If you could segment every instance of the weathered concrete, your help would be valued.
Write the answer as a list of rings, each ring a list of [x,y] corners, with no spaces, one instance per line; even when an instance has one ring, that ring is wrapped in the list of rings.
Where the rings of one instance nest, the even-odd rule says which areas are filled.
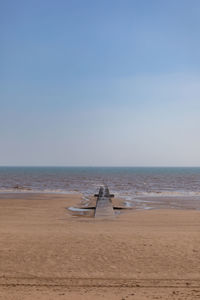
[[[101,187],[100,186],[99,194],[96,194],[97,200],[95,212],[95,218],[113,218],[115,215],[111,199],[115,195],[111,195],[109,192],[109,190],[106,186],[105,188]]]

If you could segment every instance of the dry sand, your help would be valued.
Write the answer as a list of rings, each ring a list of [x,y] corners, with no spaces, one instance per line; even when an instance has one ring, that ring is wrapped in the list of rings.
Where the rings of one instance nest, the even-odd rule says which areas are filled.
[[[67,211],[66,207],[79,204],[81,199],[79,195],[67,195],[23,194],[0,195],[0,300],[25,300],[36,299],[41,300],[86,299],[137,299],[141,300],[146,299],[200,299],[200,211],[190,210],[156,210],[146,211],[130,210],[123,213],[114,220],[96,220],[92,218],[80,217],[74,217]]]

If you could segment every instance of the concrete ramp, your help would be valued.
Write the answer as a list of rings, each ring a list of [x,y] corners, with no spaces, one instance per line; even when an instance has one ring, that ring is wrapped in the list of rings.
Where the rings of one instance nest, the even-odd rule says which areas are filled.
[[[109,190],[106,186],[105,188],[101,187],[99,190],[99,194],[96,194],[97,200],[95,212],[95,218],[113,218],[115,215],[111,199],[114,195],[109,194]]]

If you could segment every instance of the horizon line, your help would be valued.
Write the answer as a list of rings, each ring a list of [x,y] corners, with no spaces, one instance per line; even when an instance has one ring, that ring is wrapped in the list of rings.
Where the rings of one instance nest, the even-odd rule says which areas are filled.
[[[89,165],[0,165],[0,169],[2,167],[39,167],[47,167],[47,168],[51,167],[55,167],[60,168],[58,167],[65,168],[103,168],[200,168],[200,166],[186,166],[182,165],[180,166],[172,165],[168,166],[164,165],[157,165],[159,166],[153,165],[148,166],[142,165],[136,166],[117,165],[113,166],[109,165],[97,165],[93,166]]]

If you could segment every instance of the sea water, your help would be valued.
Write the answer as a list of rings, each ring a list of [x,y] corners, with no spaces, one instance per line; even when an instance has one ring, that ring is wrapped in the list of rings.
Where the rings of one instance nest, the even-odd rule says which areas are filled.
[[[86,197],[95,193],[101,185],[106,184],[115,196],[120,197],[128,201],[133,201],[138,204],[149,202],[149,199],[162,199],[163,197],[172,199],[188,197],[196,200],[200,199],[200,168],[184,167],[0,167],[0,193],[21,192],[67,193],[81,193]]]

